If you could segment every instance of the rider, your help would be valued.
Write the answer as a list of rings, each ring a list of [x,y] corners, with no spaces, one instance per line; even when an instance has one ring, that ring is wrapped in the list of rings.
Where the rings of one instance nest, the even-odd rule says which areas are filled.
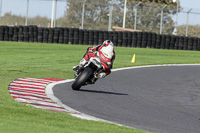
[[[101,61],[101,63],[103,66],[103,72],[99,73],[97,76],[97,78],[103,78],[111,73],[112,66],[115,58],[115,54],[114,47],[113,43],[109,40],[105,40],[102,44],[92,47],[87,48],[86,54],[83,57],[80,62],[78,66],[74,66],[73,69],[75,71],[79,70],[79,68],[80,68],[87,62],[88,62],[91,57],[95,57],[96,55],[100,57]]]

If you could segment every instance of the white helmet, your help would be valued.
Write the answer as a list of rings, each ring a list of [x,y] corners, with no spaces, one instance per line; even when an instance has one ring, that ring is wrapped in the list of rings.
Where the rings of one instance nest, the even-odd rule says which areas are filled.
[[[101,57],[105,58],[105,57],[110,60],[113,56],[114,52],[114,47],[113,43],[109,40],[105,40],[107,41],[104,41],[102,45],[104,46],[100,49],[100,53],[104,55]]]

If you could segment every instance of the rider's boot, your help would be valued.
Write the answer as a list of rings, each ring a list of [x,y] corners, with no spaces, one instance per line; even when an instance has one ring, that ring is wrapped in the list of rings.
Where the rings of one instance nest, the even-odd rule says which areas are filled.
[[[77,71],[84,65],[86,64],[84,63],[88,62],[83,58],[82,58],[78,66],[74,66],[72,69],[75,71]]]

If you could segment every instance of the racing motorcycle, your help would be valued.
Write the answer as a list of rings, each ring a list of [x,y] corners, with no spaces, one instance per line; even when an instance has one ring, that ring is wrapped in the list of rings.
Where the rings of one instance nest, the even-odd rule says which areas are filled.
[[[88,62],[77,71],[75,75],[75,80],[71,87],[72,87],[73,90],[78,90],[84,85],[90,84],[94,84],[97,79],[97,75],[103,71],[103,65],[101,63],[100,57],[96,56],[97,57],[91,57]]]

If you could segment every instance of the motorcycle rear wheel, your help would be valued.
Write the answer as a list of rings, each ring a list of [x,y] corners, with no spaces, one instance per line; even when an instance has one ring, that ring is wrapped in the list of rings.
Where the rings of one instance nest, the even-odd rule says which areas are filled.
[[[91,75],[92,73],[92,69],[88,67],[86,67],[81,74],[80,74],[72,85],[72,89],[75,90],[80,90],[81,86],[86,82]]]

